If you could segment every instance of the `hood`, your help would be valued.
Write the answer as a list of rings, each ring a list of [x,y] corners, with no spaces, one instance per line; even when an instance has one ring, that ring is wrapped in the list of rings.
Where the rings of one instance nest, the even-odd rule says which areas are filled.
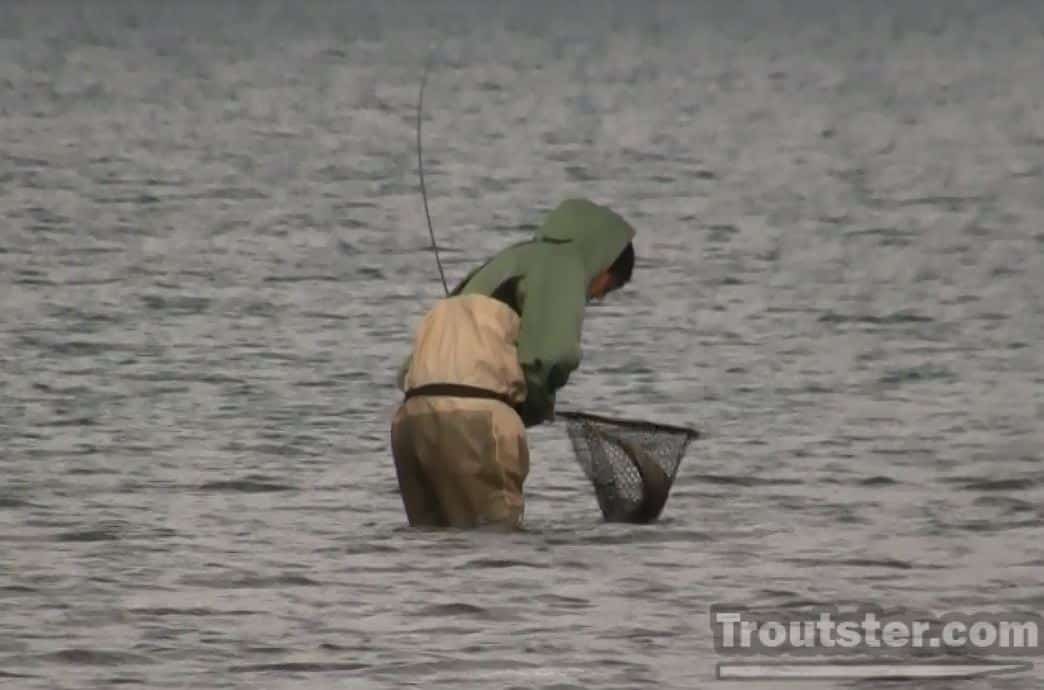
[[[537,240],[574,245],[584,264],[587,282],[609,267],[626,248],[636,234],[634,228],[613,210],[584,199],[571,199],[563,202],[551,212],[535,236]]]

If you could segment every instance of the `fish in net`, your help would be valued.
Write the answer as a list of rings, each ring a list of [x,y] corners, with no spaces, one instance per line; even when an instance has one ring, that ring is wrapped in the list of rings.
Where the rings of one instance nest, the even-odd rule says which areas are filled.
[[[569,411],[556,413],[556,417],[564,420],[577,462],[593,485],[598,503],[606,521],[615,522],[649,523],[655,521],[663,510],[688,444],[700,436],[697,431],[689,428],[635,420],[617,419],[585,413]]]

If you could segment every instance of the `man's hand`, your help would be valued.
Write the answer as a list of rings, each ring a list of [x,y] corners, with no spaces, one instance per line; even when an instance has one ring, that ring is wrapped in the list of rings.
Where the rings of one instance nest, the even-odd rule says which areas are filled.
[[[527,428],[548,421],[553,421],[554,413],[555,395],[553,391],[549,391],[543,372],[542,364],[538,359],[534,364],[522,366],[526,381],[526,399],[515,408]]]
[[[534,408],[527,400],[515,407],[515,409],[526,428],[532,427],[542,423],[547,420],[546,410]]]

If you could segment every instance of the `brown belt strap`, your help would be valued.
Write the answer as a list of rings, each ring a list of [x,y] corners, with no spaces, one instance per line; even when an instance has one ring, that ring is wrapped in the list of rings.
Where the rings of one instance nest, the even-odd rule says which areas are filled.
[[[418,396],[432,396],[491,399],[498,400],[510,406],[514,405],[506,395],[479,387],[464,384],[444,383],[432,383],[413,388],[405,392],[405,400]]]

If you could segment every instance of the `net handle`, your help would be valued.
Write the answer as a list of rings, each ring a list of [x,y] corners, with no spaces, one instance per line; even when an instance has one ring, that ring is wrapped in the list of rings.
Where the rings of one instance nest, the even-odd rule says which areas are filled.
[[[600,422],[637,429],[647,429],[660,430],[683,434],[687,436],[689,440],[700,438],[700,432],[693,428],[632,419],[614,418],[588,413],[570,410],[561,411],[555,410],[555,418],[582,420],[587,420],[595,422]]]

